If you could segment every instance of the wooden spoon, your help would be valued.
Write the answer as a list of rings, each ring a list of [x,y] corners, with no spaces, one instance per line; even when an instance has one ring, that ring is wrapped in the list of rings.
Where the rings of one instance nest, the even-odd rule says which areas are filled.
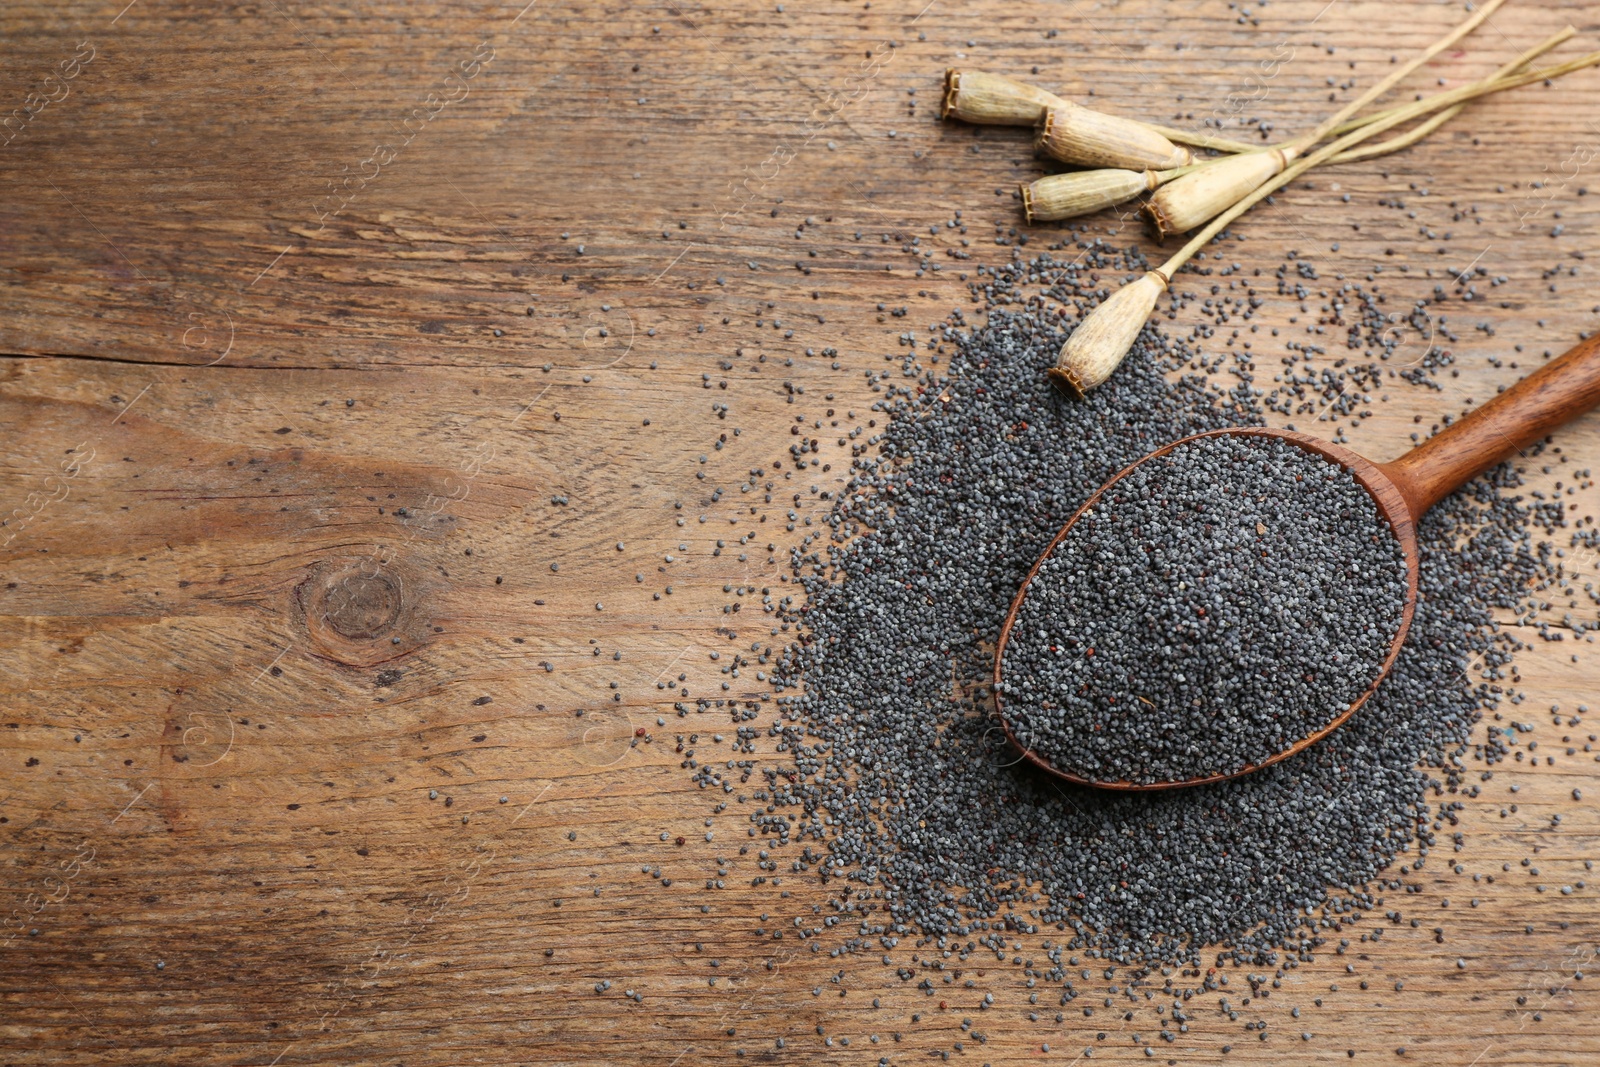
[[[1011,746],[1027,761],[1048,773],[1079,784],[1119,790],[1152,790],[1211,783],[1242,775],[1288,758],[1331,733],[1365,703],[1395,663],[1415,612],[1418,565],[1417,522],[1437,501],[1508,456],[1536,442],[1561,425],[1600,404],[1600,334],[1582,342],[1433,437],[1390,463],[1376,464],[1346,448],[1303,433],[1267,428],[1234,428],[1194,435],[1164,446],[1116,474],[1084,503],[1055,536],[1030,570],[1010,608],[1001,631],[995,657],[994,688],[996,710]],[[1407,567],[1407,594],[1401,621],[1386,658],[1369,686],[1343,713],[1320,729],[1283,750],[1230,774],[1150,783],[1090,780],[1056,768],[1044,757],[1019,743],[1002,709],[1002,666],[1007,643],[1025,595],[1040,567],[1083,514],[1098,503],[1107,490],[1136,467],[1187,442],[1220,434],[1277,437],[1346,467],[1370,493],[1403,549]]]

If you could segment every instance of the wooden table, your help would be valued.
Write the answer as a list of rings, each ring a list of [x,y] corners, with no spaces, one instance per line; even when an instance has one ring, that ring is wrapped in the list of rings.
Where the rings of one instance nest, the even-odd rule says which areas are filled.
[[[939,124],[939,78],[949,64],[1027,75],[1072,97],[1171,122],[1260,117],[1295,131],[1445,31],[1462,5],[1280,0],[1269,5],[1121,3],[528,4],[10,3],[0,13],[6,141],[0,155],[3,256],[0,620],[0,893],[0,1062],[8,1064],[615,1064],[925,1062],[960,1039],[965,1000],[942,1012],[877,965],[770,949],[752,930],[827,899],[813,880],[752,889],[736,811],[717,817],[679,762],[667,680],[709,696],[728,678],[709,655],[746,642],[764,619],[725,614],[725,585],[774,584],[819,497],[751,512],[710,492],[786,454],[792,422],[870,404],[867,382],[901,334],[970,304],[965,271],[1010,257],[1013,226],[1038,250],[1060,231],[1020,225],[1014,183],[1042,172],[1021,132]],[[1595,886],[1562,896],[1597,850],[1598,767],[1542,709],[1597,701],[1594,651],[1567,641],[1519,657],[1540,762],[1500,774],[1462,814],[1462,875],[1435,861],[1407,914],[1441,917],[1295,971],[1260,1012],[1231,1023],[1207,1002],[1168,1055],[1182,1063],[1257,1062],[1600,1063],[1594,955],[1600,940]],[[1600,73],[1482,103],[1413,151],[1315,176],[1248,217],[1228,255],[1273,268],[1296,249],[1323,274],[1306,306],[1269,296],[1260,319],[1301,337],[1335,282],[1385,264],[1382,288],[1402,307],[1480,266],[1476,301],[1435,306],[1459,336],[1442,394],[1401,387],[1349,436],[1377,457],[1519,374],[1501,361],[1561,348],[1600,322],[1590,278],[1600,219],[1584,189],[1600,147]],[[1147,1062],[1126,1034],[1028,1024],[1020,978],[1009,968],[970,974],[997,1002],[956,1062],[1070,1062],[1089,1043],[1097,1061]],[[1572,20],[1595,48],[1592,6],[1519,0],[1405,86],[1459,85]],[[1573,467],[1600,465],[1600,417],[1559,435]],[[820,485],[842,485],[850,454],[824,439]],[[1106,216],[1092,230],[1122,244],[1149,238]],[[1567,502],[1590,513],[1600,499],[1588,486]],[[1266,1043],[1242,1024],[1270,1020]]]

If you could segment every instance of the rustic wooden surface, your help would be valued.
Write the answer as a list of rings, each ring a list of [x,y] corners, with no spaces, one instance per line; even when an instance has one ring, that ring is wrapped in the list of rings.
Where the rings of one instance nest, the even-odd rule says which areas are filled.
[[[1007,257],[1012,226],[1042,249],[1060,230],[1022,228],[1011,189],[1041,171],[1020,132],[939,125],[936,87],[951,63],[1037,77],[1065,95],[1172,122],[1258,116],[1295,131],[1461,18],[1461,5],[1356,2],[744,4],[212,4],[118,0],[0,8],[2,108],[44,107],[0,133],[3,388],[0,715],[0,1064],[494,1064],[758,1062],[920,1063],[953,1045],[984,991],[997,999],[956,1063],[1145,1059],[1118,1019],[1032,1025],[1015,971],[977,968],[943,1013],[876,964],[772,947],[752,932],[826,900],[807,877],[753,889],[737,810],[716,817],[675,754],[670,682],[718,696],[728,653],[767,633],[758,601],[723,589],[777,584],[782,559],[849,466],[835,435],[862,422],[898,337],[969,303],[962,271]],[[1598,777],[1583,726],[1553,727],[1543,709],[1599,697],[1594,652],[1566,641],[1524,654],[1518,667],[1541,758],[1499,774],[1462,813],[1463,852],[1438,849],[1406,911],[1425,920],[1300,969],[1234,1023],[1208,1006],[1160,1059],[1321,1062],[1476,1064],[1600,1063],[1594,970],[1600,918],[1583,861],[1599,854]],[[1520,373],[1511,367],[1600,324],[1588,273],[1600,226],[1586,183],[1600,139],[1600,73],[1478,104],[1419,148],[1302,183],[1247,218],[1226,257],[1272,268],[1297,249],[1322,273],[1304,307],[1270,294],[1258,320],[1303,337],[1339,273],[1378,282],[1401,307],[1477,265],[1477,302],[1446,305],[1459,368],[1439,393],[1402,386],[1348,437],[1376,459]],[[1589,5],[1518,0],[1406,85],[1460,84],[1571,20],[1592,49],[1600,31]],[[771,508],[709,494],[786,455],[795,418],[824,423],[814,483],[780,482]],[[1570,464],[1536,483],[1600,463],[1600,417],[1557,435]],[[1121,243],[1148,238],[1108,215],[1093,230]],[[1588,487],[1567,500],[1592,513],[1600,498]]]

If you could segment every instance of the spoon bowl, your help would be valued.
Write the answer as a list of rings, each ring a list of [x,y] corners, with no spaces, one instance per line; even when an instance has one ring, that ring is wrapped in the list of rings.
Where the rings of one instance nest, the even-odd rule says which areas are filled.
[[[1034,563],[1012,603],[1001,630],[995,655],[992,686],[996,712],[1008,742],[1024,761],[1056,777],[1082,785],[1125,791],[1158,790],[1219,782],[1258,770],[1294,755],[1336,730],[1369,700],[1393,666],[1404,643],[1415,612],[1418,587],[1419,549],[1416,530],[1418,521],[1438,501],[1497,462],[1545,437],[1551,430],[1600,404],[1600,338],[1599,334],[1584,341],[1404,455],[1387,463],[1376,463],[1347,448],[1304,433],[1263,427],[1243,427],[1199,433],[1165,445],[1118,472],[1094,493],[1066,522]],[[1285,748],[1226,774],[1150,782],[1092,779],[1064,770],[1019,740],[1004,710],[1003,666],[1006,647],[1026,595],[1039,570],[1081,518],[1099,503],[1105,494],[1134,469],[1189,442],[1220,435],[1277,438],[1341,466],[1369,493],[1399,544],[1406,562],[1407,586],[1402,614],[1388,651],[1371,682],[1339,715]]]

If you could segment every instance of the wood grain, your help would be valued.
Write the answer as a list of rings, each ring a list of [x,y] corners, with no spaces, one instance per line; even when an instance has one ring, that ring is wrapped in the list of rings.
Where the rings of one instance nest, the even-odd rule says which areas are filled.
[[[938,1004],[877,965],[754,935],[827,903],[829,889],[739,856],[745,825],[692,783],[676,738],[720,761],[714,713],[677,719],[673,701],[758,691],[725,672],[732,652],[771,638],[758,589],[781,589],[788,549],[819,522],[866,437],[902,341],[969,303],[973,268],[1063,243],[1067,230],[1022,225],[1014,188],[1044,172],[1023,132],[938,123],[942,71],[959,63],[1032,78],[1068,98],[1173,124],[1257,118],[1301,130],[1459,19],[1459,7],[1287,0],[1272,4],[736,4],[207,4],[116,0],[0,9],[0,98],[36,112],[3,133],[0,501],[9,519],[0,553],[0,914],[0,1064],[525,1064],[758,1062],[1069,1062],[1090,1044],[1098,1060],[1146,1062],[1130,1033],[1154,1034],[1150,1015],[1028,1023],[1027,991],[1013,967],[974,967]],[[1587,861],[1599,852],[1598,769],[1574,707],[1595,697],[1594,652],[1565,637],[1522,653],[1516,677],[1539,748],[1481,784],[1396,905],[1416,918],[1299,969],[1233,1022],[1207,1002],[1162,1059],[1228,1062],[1600,1063],[1592,963],[1600,928]],[[1436,392],[1395,381],[1371,419],[1315,419],[1322,397],[1287,421],[1384,460],[1596,327],[1587,271],[1600,228],[1588,181],[1600,73],[1473,104],[1423,146],[1300,181],[1249,216],[1215,253],[1263,273],[1260,331],[1343,354],[1340,283],[1374,278],[1395,311],[1439,293],[1452,357]],[[1589,7],[1518,0],[1405,88],[1461,84],[1570,22],[1594,38]],[[1593,514],[1600,421],[1588,415],[1525,464],[1533,489]],[[1218,356],[1229,338],[1182,300],[1162,323]],[[1133,219],[1105,215],[1079,236],[1149,244]],[[1275,292],[1271,274],[1291,250],[1318,273]],[[1399,363],[1419,361],[1429,339],[1399,325]],[[787,452],[801,435],[818,443],[803,475]],[[1208,280],[1180,274],[1172,290],[1203,302]],[[1549,593],[1540,617],[1558,624],[1570,598]]]

